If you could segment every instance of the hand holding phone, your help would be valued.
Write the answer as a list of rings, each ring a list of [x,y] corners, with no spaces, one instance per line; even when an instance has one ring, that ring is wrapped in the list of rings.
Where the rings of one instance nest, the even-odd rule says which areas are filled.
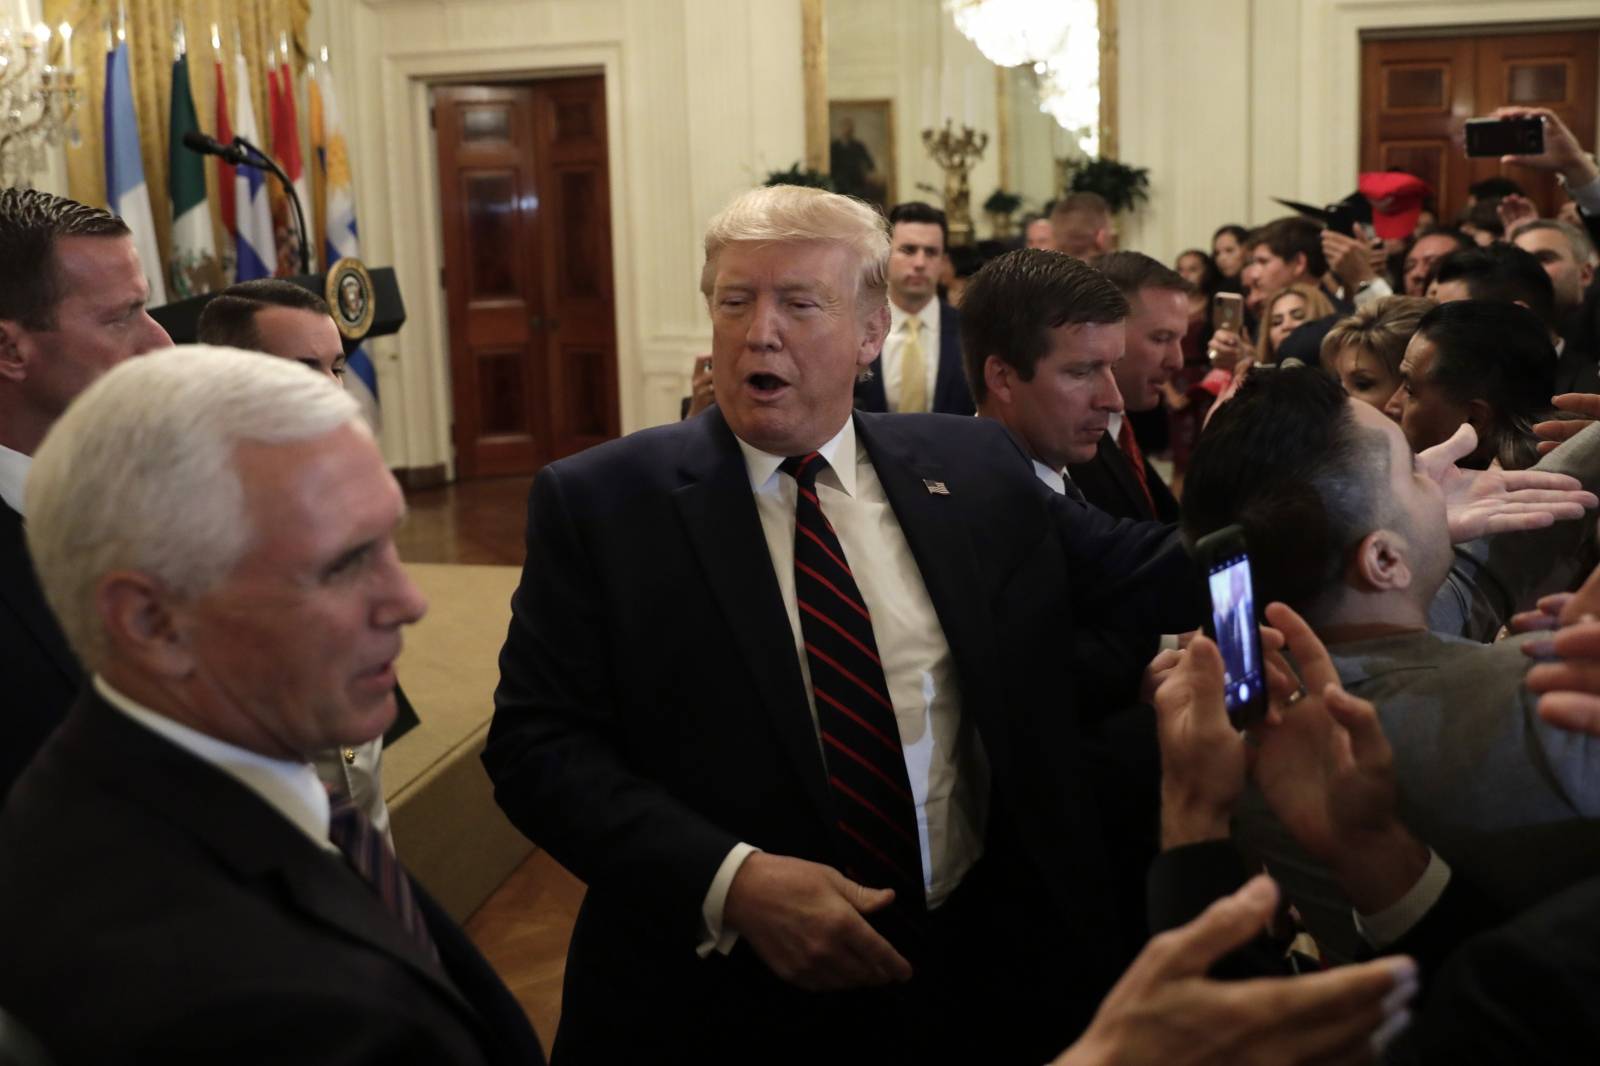
[[[1268,695],[1250,564],[1242,526],[1230,525],[1198,540],[1195,549],[1210,606],[1206,630],[1221,652],[1224,665],[1224,697],[1229,716],[1236,728],[1243,730],[1259,722],[1267,713]]]

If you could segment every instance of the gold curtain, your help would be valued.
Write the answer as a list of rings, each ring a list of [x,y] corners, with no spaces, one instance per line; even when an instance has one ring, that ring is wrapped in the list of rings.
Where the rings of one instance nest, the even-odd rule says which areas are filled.
[[[216,132],[216,63],[219,57],[212,44],[211,28],[218,26],[230,120],[236,119],[242,86],[237,85],[233,43],[236,32],[250,72],[253,108],[263,149],[271,150],[265,55],[276,69],[279,35],[289,33],[291,69],[296,73],[298,126],[303,159],[310,160],[304,72],[309,55],[306,32],[312,0],[125,0],[131,79],[145,175],[163,263],[170,257],[171,208],[167,193],[169,118],[176,29],[181,16],[188,47],[190,87],[202,131]],[[53,29],[65,20],[73,25],[72,50],[79,92],[76,122],[82,141],[66,148],[68,195],[84,203],[106,206],[103,109],[107,44],[118,15],[118,0],[43,0],[44,19]],[[205,171],[218,255],[230,251],[220,213],[216,167],[209,159]],[[52,35],[52,49],[59,52],[59,36]]]

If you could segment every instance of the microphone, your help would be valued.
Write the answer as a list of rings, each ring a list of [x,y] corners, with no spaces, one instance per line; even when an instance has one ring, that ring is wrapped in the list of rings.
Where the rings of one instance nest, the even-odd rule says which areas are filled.
[[[188,149],[201,155],[214,155],[221,158],[227,163],[235,166],[252,162],[247,156],[244,150],[237,145],[225,145],[214,138],[196,130],[189,130],[182,136],[182,143]]]

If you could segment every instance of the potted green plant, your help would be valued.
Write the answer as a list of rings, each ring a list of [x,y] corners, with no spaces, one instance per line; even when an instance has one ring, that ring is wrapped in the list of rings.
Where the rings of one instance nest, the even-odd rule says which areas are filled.
[[[1013,235],[1014,215],[1023,203],[1021,196],[997,188],[984,203],[983,208],[990,218],[994,239],[1004,239]]]
[[[1104,198],[1114,213],[1130,210],[1147,201],[1149,184],[1148,168],[1130,166],[1117,160],[1102,157],[1073,161],[1067,165],[1068,180],[1065,192],[1093,192]]]
[[[817,170],[806,168],[797,160],[788,170],[777,170],[769,172],[763,184],[764,186],[791,185],[823,189],[829,191],[834,191],[834,186],[830,176]]]

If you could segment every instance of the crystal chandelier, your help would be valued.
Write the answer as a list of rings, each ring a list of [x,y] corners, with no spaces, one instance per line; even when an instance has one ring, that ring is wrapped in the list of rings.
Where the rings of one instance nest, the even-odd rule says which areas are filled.
[[[0,186],[29,185],[33,175],[44,169],[44,149],[60,144],[64,132],[75,141],[77,132],[73,119],[79,97],[71,53],[72,25],[63,21],[58,28],[61,66],[51,62],[51,30],[43,22],[29,29],[15,15],[0,23]]]
[[[1039,106],[1065,129],[1086,156],[1099,154],[1099,8],[1096,0],[944,0],[956,26],[990,61],[1003,68],[1029,64],[1037,80]]]

